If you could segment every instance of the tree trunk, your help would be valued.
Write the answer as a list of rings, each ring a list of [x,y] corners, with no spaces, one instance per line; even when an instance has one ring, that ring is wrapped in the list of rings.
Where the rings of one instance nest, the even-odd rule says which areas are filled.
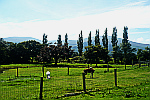
[[[58,60],[56,55],[55,58],[55,66],[57,66],[57,60]]]
[[[133,58],[132,60],[132,68],[133,66]]]
[[[125,59],[125,71],[126,69],[126,57]]]
[[[107,72],[109,72],[109,66],[107,62]]]

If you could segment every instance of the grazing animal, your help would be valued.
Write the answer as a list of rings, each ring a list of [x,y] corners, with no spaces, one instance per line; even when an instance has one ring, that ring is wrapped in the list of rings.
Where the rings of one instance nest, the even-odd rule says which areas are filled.
[[[84,70],[85,75],[87,75],[87,73],[91,73],[90,77],[91,79],[91,75],[93,79],[93,74],[95,70],[91,67],[89,68]]]
[[[48,71],[46,72],[47,78],[48,79],[50,79],[50,72]]]

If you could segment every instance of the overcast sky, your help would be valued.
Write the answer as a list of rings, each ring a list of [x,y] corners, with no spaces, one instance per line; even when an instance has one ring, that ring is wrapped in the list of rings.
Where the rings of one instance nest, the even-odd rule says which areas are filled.
[[[13,37],[31,37],[36,38],[42,40],[42,36],[44,33],[48,35],[48,40],[57,40],[59,34],[61,34],[63,40],[65,37],[66,32],[70,41],[72,39],[77,40],[78,36],[82,29],[84,39],[87,38],[90,31],[92,32],[92,36],[95,36],[96,30],[98,28],[102,37],[107,26],[108,32],[109,37],[112,35],[113,27],[117,27],[118,33],[117,31],[118,38],[122,38],[124,26],[128,26],[128,32],[129,40],[135,42],[146,43],[150,44],[150,0],[0,0],[0,38]]]

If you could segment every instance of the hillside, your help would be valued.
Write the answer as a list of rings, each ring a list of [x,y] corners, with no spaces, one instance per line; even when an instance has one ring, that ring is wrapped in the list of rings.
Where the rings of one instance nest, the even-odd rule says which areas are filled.
[[[7,37],[9,38],[4,38],[5,42],[6,41],[17,43],[30,40],[35,40],[41,43],[42,41],[38,39],[30,37]],[[149,48],[150,46],[149,44],[144,44],[135,42],[129,41],[131,43],[132,47],[132,48],[141,49],[146,49],[144,48],[148,46]],[[73,48],[77,53],[77,40],[70,40],[68,41],[70,46],[72,46],[72,50]],[[109,51],[112,51],[111,36],[108,36],[108,47]],[[84,38],[84,46],[85,48],[88,44],[87,41],[89,40],[86,38]],[[120,38],[118,38],[118,46],[122,41],[122,39]],[[104,45],[102,43],[102,36],[100,36],[100,45]],[[92,44],[95,44],[94,39],[94,37],[92,37]],[[51,41],[48,41],[53,43],[57,41],[58,40],[49,40]],[[62,40],[62,43],[64,43],[64,40]]]
[[[5,41],[17,43],[30,40],[34,40],[38,42],[41,42],[41,40],[35,38],[29,37],[7,37],[9,38],[4,38]]]

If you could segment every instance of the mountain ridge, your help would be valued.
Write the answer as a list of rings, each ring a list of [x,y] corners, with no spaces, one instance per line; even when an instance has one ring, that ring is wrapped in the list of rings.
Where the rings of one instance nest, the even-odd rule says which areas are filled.
[[[38,42],[42,43],[42,40],[37,39],[32,37],[10,37],[6,38],[2,38],[6,41],[9,42],[19,43],[25,41],[34,40]],[[146,46],[150,47],[150,44],[136,43],[138,42],[129,41],[131,44],[133,49],[134,48],[139,49],[143,49],[144,50]],[[68,40],[70,47],[71,45],[73,50],[74,49],[77,53],[77,40]],[[108,50],[111,51],[112,51],[111,36],[108,36]],[[84,42],[83,40],[84,44],[83,42],[84,47],[89,45],[88,44],[88,42],[87,44],[88,38],[84,38]],[[122,41],[122,39],[120,38],[118,38],[118,44],[119,46]],[[102,45],[103,47],[102,40],[102,36],[100,36],[100,45]],[[50,40],[47,42],[52,42],[53,43],[58,41],[56,40]],[[92,44],[95,44],[94,39],[94,37],[92,37]],[[64,40],[62,40],[62,43],[64,43]]]

